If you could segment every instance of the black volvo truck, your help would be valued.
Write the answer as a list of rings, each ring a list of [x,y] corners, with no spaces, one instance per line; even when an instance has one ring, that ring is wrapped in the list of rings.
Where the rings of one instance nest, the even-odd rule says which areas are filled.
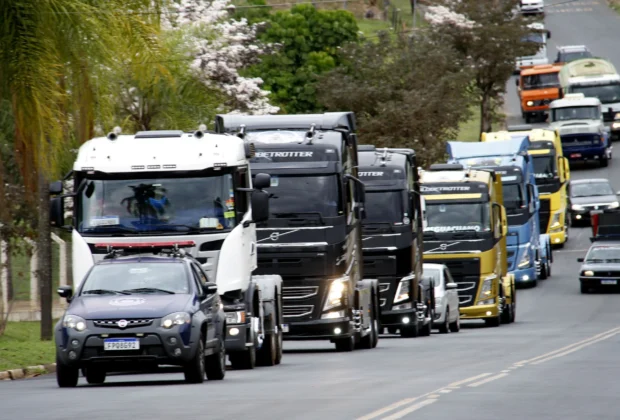
[[[423,199],[421,195],[415,152],[411,149],[377,149],[372,145],[359,145],[358,150],[360,168],[358,173],[365,186],[366,194],[366,217],[363,221],[363,254],[365,275],[379,279],[380,299],[380,315],[381,329],[386,328],[390,334],[399,331],[402,337],[430,336],[434,309],[434,288],[429,280],[423,280]]]
[[[339,351],[350,351],[356,348],[373,348],[377,345],[379,330],[379,292],[377,279],[364,279],[363,266],[361,221],[364,216],[365,189],[358,177],[357,145],[354,114],[349,112],[320,114],[261,116],[217,115],[215,131],[239,136],[250,141],[256,147],[256,155],[250,162],[251,173],[265,172],[271,175],[270,187],[266,189],[270,195],[270,217],[268,221],[257,225],[258,274],[279,274],[283,279],[283,331],[285,340],[331,340]]]

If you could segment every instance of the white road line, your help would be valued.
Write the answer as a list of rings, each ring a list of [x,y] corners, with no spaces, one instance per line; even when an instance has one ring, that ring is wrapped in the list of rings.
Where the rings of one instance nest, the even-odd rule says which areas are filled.
[[[474,383],[467,385],[470,387],[477,387],[485,384],[502,378],[508,376],[508,374],[506,373],[502,373],[497,375],[496,375]]]
[[[557,353],[561,353],[562,352],[597,339],[603,336],[616,332],[620,332],[620,327],[615,328],[596,335],[588,338],[576,343],[574,343],[564,347],[530,359],[521,361],[514,363],[514,365],[522,365],[526,364],[531,363],[540,359],[544,359]]]
[[[444,389],[438,392],[442,393],[446,394],[444,393],[449,393],[452,391],[449,389]]]
[[[573,252],[584,253],[588,251],[588,249],[584,249],[580,250],[554,250],[553,253],[571,253]]]
[[[503,370],[500,372],[505,373],[509,373],[510,371],[510,369],[505,369],[507,370]]]
[[[456,382],[449,384],[448,387],[456,387],[465,384],[469,382],[472,382],[477,380],[491,375],[493,373],[485,373],[472,377]]]
[[[606,340],[620,333],[620,330],[610,334],[593,341],[591,341],[582,345],[571,349],[562,353],[556,354],[550,357],[533,362],[532,365],[537,365],[556,358],[562,357],[582,349],[598,342]]]
[[[375,411],[365,416],[361,417],[355,420],[371,420],[382,415],[386,414],[391,411],[404,405],[406,405],[419,399],[419,397],[415,397],[413,398],[409,398],[399,401],[381,409]]]
[[[391,415],[391,416],[383,418],[382,420],[394,420],[399,419],[419,409],[434,403],[438,400],[432,399],[428,399],[423,401],[422,401],[411,406],[405,409]]]

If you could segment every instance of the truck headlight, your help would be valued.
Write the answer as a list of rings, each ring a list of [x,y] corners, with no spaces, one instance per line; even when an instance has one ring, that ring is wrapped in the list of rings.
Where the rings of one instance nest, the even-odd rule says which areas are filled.
[[[584,277],[585,276],[589,276],[588,277],[594,276],[594,272],[590,270],[587,270],[583,272]]]
[[[162,318],[161,323],[161,327],[168,329],[172,328],[173,326],[178,325],[189,324],[191,321],[191,316],[186,312],[177,312],[168,315]]]
[[[229,312],[225,312],[226,322],[228,324],[244,324],[246,321],[246,312],[244,311],[233,311]]]
[[[573,204],[571,208],[574,210],[583,210],[584,207],[582,205],[574,204]]]
[[[612,203],[607,207],[610,208],[616,208],[620,207],[620,203],[617,201]]]
[[[533,106],[534,104],[534,102],[532,101],[527,101],[526,104],[528,106]]]
[[[498,277],[494,274],[485,278],[483,281],[479,296],[479,300],[485,300],[491,298],[491,296],[493,292],[493,281]]]
[[[559,212],[553,215],[553,217],[549,226],[551,230],[557,229],[561,227],[560,218],[563,215]]]
[[[394,304],[405,301],[406,300],[410,298],[410,279],[406,279],[400,281],[395,295]]]
[[[346,276],[332,281],[323,310],[326,311],[344,304],[347,293],[347,286],[350,277]]]
[[[83,318],[75,315],[65,315],[63,319],[63,327],[75,330],[79,332],[83,331],[87,328],[86,322]]]
[[[488,299],[480,301],[477,304],[478,306],[489,305],[495,304],[495,298],[490,298],[492,299]]]
[[[523,255],[518,265],[518,268],[524,268],[529,267],[531,262],[530,257],[528,250],[525,250]]]

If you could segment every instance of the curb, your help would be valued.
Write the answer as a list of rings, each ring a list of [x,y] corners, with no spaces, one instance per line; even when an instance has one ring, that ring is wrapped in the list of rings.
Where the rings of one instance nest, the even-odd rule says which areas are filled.
[[[35,377],[56,372],[56,363],[49,364],[32,366],[20,369],[15,369],[4,371],[0,371],[0,381],[5,380],[15,380]]]

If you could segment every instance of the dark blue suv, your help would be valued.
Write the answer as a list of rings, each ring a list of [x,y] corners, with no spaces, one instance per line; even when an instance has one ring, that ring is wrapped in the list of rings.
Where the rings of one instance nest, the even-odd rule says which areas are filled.
[[[127,255],[114,251],[91,268],[73,296],[72,287],[60,287],[57,292],[71,304],[55,328],[57,382],[60,387],[76,387],[80,368],[89,384],[102,384],[108,372],[135,371],[143,367],[156,367],[160,365],[182,365],[186,381],[192,383],[202,383],[206,377],[210,380],[219,380],[225,377],[225,317],[215,283],[211,283],[199,263],[180,249],[171,254]]]

